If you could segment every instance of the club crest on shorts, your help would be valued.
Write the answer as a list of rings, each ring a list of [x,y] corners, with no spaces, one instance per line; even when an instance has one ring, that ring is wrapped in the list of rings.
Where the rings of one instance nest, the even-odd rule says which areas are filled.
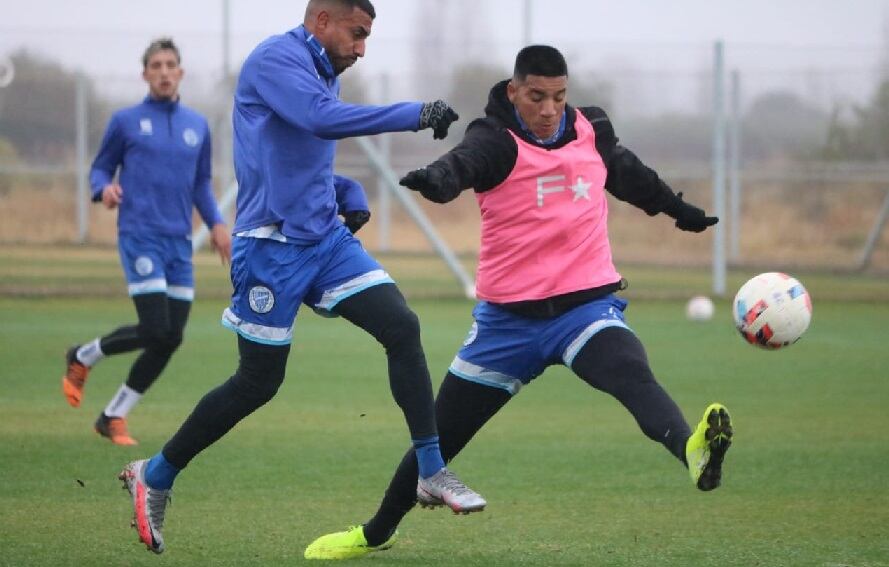
[[[197,146],[199,142],[199,137],[195,130],[191,128],[186,128],[183,132],[183,139],[186,144],[191,147]]]
[[[255,286],[249,290],[249,303],[252,310],[257,313],[262,314],[270,312],[274,306],[275,302],[274,295],[270,289],[264,286]]]
[[[134,266],[136,273],[141,276],[146,276],[150,274],[153,270],[153,262],[150,257],[144,256],[140,256],[135,260]]]

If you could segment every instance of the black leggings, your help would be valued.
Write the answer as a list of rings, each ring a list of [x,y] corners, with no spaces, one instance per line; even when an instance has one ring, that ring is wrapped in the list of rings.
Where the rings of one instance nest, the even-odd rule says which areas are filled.
[[[648,437],[663,444],[670,452],[684,463],[684,449],[690,430],[679,409],[655,379],[650,369],[643,346],[634,333],[622,328],[607,328],[595,335],[581,350],[573,362],[572,370],[589,385],[613,396],[631,412],[642,430]],[[445,377],[436,399],[436,409],[442,454],[446,462],[454,458],[476,434],[512,397],[504,390],[481,385],[462,379],[449,372]],[[365,535],[370,545],[378,545],[385,541],[416,502],[418,467],[413,451],[408,451],[399,465],[376,514],[365,526]]]
[[[431,383],[421,343],[418,319],[408,307],[398,288],[392,284],[382,284],[370,288],[344,300],[335,307],[335,312],[372,335],[384,346],[388,360],[390,388],[397,403],[403,410],[412,438],[419,439],[436,435]],[[272,399],[284,379],[289,346],[269,346],[256,343],[238,336],[240,359],[238,369],[230,379],[204,396],[179,430],[163,448],[164,458],[181,470],[200,452],[220,438],[242,419]]]
[[[122,326],[99,340],[101,349],[105,355],[114,355],[140,349],[145,349],[132,365],[126,382],[127,386],[140,393],[144,393],[160,375],[174,353],[182,343],[184,330],[190,312],[191,302],[170,298],[164,293],[151,293],[132,297],[138,314],[138,325]]]

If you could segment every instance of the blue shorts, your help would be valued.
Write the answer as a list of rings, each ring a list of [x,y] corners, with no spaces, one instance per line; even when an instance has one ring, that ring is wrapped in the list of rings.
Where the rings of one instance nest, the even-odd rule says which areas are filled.
[[[154,235],[120,234],[118,240],[118,246],[121,262],[128,286],[128,292],[130,296],[152,293],[166,293],[169,297],[185,301],[192,301],[194,297],[194,279],[192,257],[192,242],[186,237]]]
[[[516,315],[498,306],[485,302],[478,303],[473,311],[475,320],[463,345],[449,368],[450,372],[461,378],[484,385],[506,390],[512,394],[541,374],[549,365],[560,364],[570,367],[576,355],[595,334],[608,327],[630,328],[625,324],[623,312],[628,302],[611,294],[577,307],[560,316],[547,319],[534,319]]]
[[[335,316],[332,311],[339,302],[370,287],[395,282],[368,253],[345,226],[339,226],[319,243],[307,246],[287,242],[283,239],[236,236],[233,241],[231,272],[233,291],[231,305],[223,313],[222,324],[253,342],[274,345],[290,345],[295,317],[302,302],[326,316]]]

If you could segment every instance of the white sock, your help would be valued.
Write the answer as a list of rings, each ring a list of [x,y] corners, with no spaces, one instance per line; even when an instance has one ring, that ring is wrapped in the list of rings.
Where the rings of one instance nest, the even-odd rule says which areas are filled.
[[[81,346],[76,353],[76,358],[83,364],[88,367],[92,367],[105,357],[101,349],[100,343],[100,339],[96,337],[96,339]]]
[[[130,388],[125,384],[123,384],[104,410],[104,414],[109,417],[118,417],[125,418],[131,410],[139,401],[143,395]]]

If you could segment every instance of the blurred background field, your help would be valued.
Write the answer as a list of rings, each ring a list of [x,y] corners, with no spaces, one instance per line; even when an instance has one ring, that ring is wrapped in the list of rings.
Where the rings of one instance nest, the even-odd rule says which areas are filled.
[[[117,299],[127,304],[125,287],[116,249],[110,246],[43,245],[20,245],[0,244],[0,297],[72,297]],[[727,283],[732,295],[747,279],[760,272],[786,269],[801,280],[816,301],[889,303],[889,285],[885,276],[878,273],[852,273],[841,270],[831,271],[808,268],[789,269],[783,263],[733,267],[728,274]],[[619,271],[628,281],[629,287],[623,294],[632,299],[658,299],[685,300],[694,295],[709,293],[712,275],[707,265],[674,265],[667,261],[663,264],[617,261]],[[409,299],[449,299],[462,298],[462,291],[445,265],[436,255],[419,252],[391,252],[374,254],[396,280]],[[226,300],[230,295],[231,287],[227,267],[221,265],[217,256],[208,250],[195,255],[197,297]],[[466,270],[473,274],[477,256],[463,253],[458,257]],[[678,238],[693,239],[672,229]]]
[[[606,109],[621,140],[690,201],[714,211],[716,107],[725,110],[725,154],[729,159],[727,186],[738,190],[737,211],[728,203],[720,226],[726,230],[728,263],[739,268],[801,269],[889,274],[889,225],[875,233],[881,213],[889,213],[889,2],[864,0],[847,10],[797,0],[770,6],[801,23],[792,29],[741,25],[757,8],[726,5],[721,17],[699,2],[684,0],[672,9],[637,1],[609,8],[609,25],[592,35],[577,23],[598,14],[597,3],[567,2],[579,21],[560,19],[540,1],[388,0],[381,10],[365,60],[341,77],[345,101],[374,104],[403,100],[448,99],[463,116],[447,140],[435,143],[424,134],[405,133],[370,138],[397,176],[425,164],[455,144],[471,119],[481,114],[490,86],[509,75],[516,48],[528,41],[553,43],[565,52],[571,69],[569,101],[575,105],[597,105]],[[21,22],[56,21],[50,33],[41,33],[40,26],[0,24],[0,78],[5,64],[15,69],[13,80],[0,91],[0,243],[114,245],[116,216],[86,202],[82,184],[111,112],[144,97],[138,58],[148,41],[168,28],[182,48],[186,73],[182,86],[183,101],[207,115],[213,131],[216,194],[225,195],[232,186],[230,114],[232,91],[239,64],[257,42],[299,23],[302,3],[270,3],[265,20],[239,2],[202,0],[174,9],[184,17],[159,28],[150,23],[155,14],[123,13],[111,2],[96,18],[76,23],[61,19],[66,7],[39,0],[26,10],[10,9]],[[612,200],[612,238],[618,262],[679,267],[710,265],[714,256],[713,235],[677,235],[667,218],[648,219],[632,208]],[[386,192],[362,149],[352,140],[340,142],[336,170],[364,183],[375,217],[361,235],[368,249],[381,253],[431,252],[430,244]],[[478,249],[478,212],[469,193],[450,206],[421,205],[444,240],[458,254],[471,257]],[[717,89],[715,43],[723,33],[721,90]],[[828,21],[830,31],[860,28],[860,34],[841,36],[818,34]],[[674,40],[660,21],[675,21]],[[194,11],[203,13],[199,22],[185,17]],[[632,25],[631,39],[616,39]],[[102,57],[84,59],[83,53],[103,53]],[[873,246],[864,263],[866,246],[872,236]]]

